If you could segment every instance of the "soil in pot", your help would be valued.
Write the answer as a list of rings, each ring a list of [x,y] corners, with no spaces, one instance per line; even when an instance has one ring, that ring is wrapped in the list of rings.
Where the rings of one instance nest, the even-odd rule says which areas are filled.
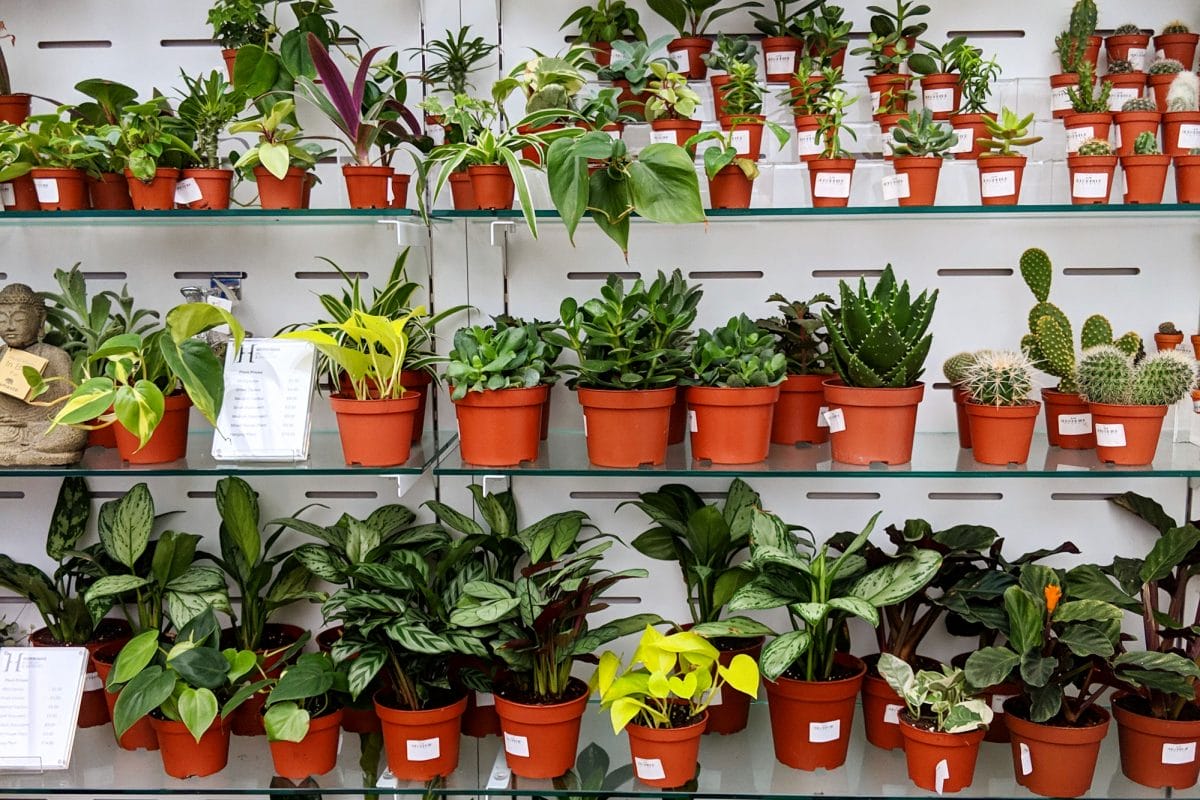
[[[412,175],[404,173],[395,173],[391,178],[392,199],[390,205],[391,208],[402,209],[407,208],[409,189]]]
[[[715,209],[747,209],[751,207],[754,182],[737,166],[732,164],[723,168],[713,177],[708,179],[710,198],[710,208]]]
[[[119,746],[125,750],[159,750],[158,741],[149,717],[143,717],[118,739]],[[103,686],[106,682],[117,657],[125,642],[111,642],[98,647],[92,654],[93,666]],[[119,692],[111,693],[104,689],[104,701],[108,710],[108,715],[111,720]]]
[[[195,196],[191,194],[183,195],[189,188],[186,184],[188,180],[193,181],[200,195],[199,199],[184,203],[181,197],[177,197],[185,206],[196,209],[224,210],[229,208],[233,174],[233,170],[189,168],[182,171],[182,179],[177,187],[177,194],[184,196]]]
[[[148,182],[137,179],[129,170],[125,170],[132,205],[135,210],[170,210],[175,208],[175,193],[180,174],[178,169],[160,167],[156,171],[154,177]]]
[[[747,727],[750,704],[754,698],[723,685],[716,703],[710,704],[707,710],[708,719],[704,734],[726,735],[739,732]],[[719,650],[719,662],[727,667],[736,655],[747,654],[757,662],[765,640],[764,636],[752,639],[722,637],[712,639],[711,643]]]
[[[350,209],[386,208],[390,206],[388,192],[393,172],[392,167],[380,166],[344,165],[342,170],[348,193],[348,201]]]
[[[984,739],[986,730],[982,728],[971,732],[952,734],[936,731],[929,721],[913,721],[906,712],[899,717],[909,778],[919,788],[941,794],[961,791],[970,786],[973,781],[980,745]]]
[[[1119,143],[1117,150],[1118,156],[1134,155],[1134,144],[1138,136],[1142,133],[1152,133],[1157,140],[1162,115],[1154,111],[1132,111],[1128,112],[1120,111],[1114,114],[1114,121],[1117,126]]]
[[[969,393],[963,388],[959,386],[951,386],[956,415],[956,424],[960,449],[972,449],[972,443],[970,425],[965,406]]]
[[[1074,450],[1086,450],[1095,448],[1096,442],[1090,405],[1078,395],[1044,388],[1041,393],[1046,412],[1045,417],[1049,445]]]
[[[0,200],[3,204],[5,211],[40,211],[40,206],[32,177],[27,175],[0,184]]]
[[[999,465],[1024,464],[1028,459],[1032,438],[1041,404],[1035,401],[1029,401],[1022,405],[1000,407],[969,402],[964,404],[969,420],[974,459],[979,463]]]
[[[576,392],[584,414],[584,429],[589,461],[596,466],[630,468],[645,464],[656,465],[664,463],[672,409],[678,390],[674,387],[650,390],[610,390],[579,387]]]
[[[700,132],[701,124],[698,120],[657,119],[651,122],[650,143],[673,143],[683,148],[688,139]]]
[[[275,774],[293,781],[300,781],[313,776],[326,774],[336,766],[343,711],[339,708],[330,713],[310,720],[308,734],[299,742],[273,741],[269,743]]]
[[[416,711],[398,709],[396,699],[387,692],[380,692],[375,697],[375,707],[382,724],[388,767],[401,781],[426,781],[452,773],[458,767],[461,720],[467,704],[466,697],[433,709]]]
[[[781,392],[775,408],[770,439],[771,443],[793,446],[800,443],[822,444],[828,441],[828,426],[822,414],[824,406],[824,381],[828,379],[829,375],[789,375],[780,388]]]
[[[1200,738],[1200,714],[1194,706],[1186,706],[1181,720],[1161,720],[1153,717],[1146,702],[1140,697],[1121,694],[1114,697],[1111,707],[1118,726],[1120,755],[1122,772],[1132,781],[1147,787],[1183,790],[1194,786],[1200,773],[1200,762],[1197,758],[1197,743]]]
[[[816,158],[809,162],[811,196],[813,207],[847,207],[850,195],[852,179],[856,161],[851,158],[832,159]]]
[[[1162,202],[1168,170],[1171,163],[1171,157],[1166,155],[1129,155],[1120,158],[1124,179],[1125,187],[1124,204],[1158,204]]]
[[[188,425],[192,401],[183,392],[164,398],[164,414],[159,424],[144,447],[139,448],[138,436],[128,431],[119,421],[112,424],[118,452],[122,460],[131,464],[151,464],[170,463],[186,457],[188,434]]]
[[[514,208],[515,184],[507,166],[489,165],[471,165],[468,170],[475,200],[481,210],[502,210]]]
[[[1168,406],[1130,406],[1089,403],[1095,429],[1097,458],[1103,462],[1126,466],[1143,466],[1153,462]]]
[[[931,111],[934,120],[944,121],[949,119],[961,107],[961,86],[958,74],[932,74],[920,78],[920,83],[924,108]]]
[[[756,463],[765,459],[769,450],[774,408],[780,394],[780,386],[737,388],[692,386],[687,388],[692,458],[720,464],[741,464]]]
[[[304,207],[305,186],[307,178],[306,172],[296,167],[289,168],[283,179],[277,178],[262,167],[254,167],[253,172],[259,195],[260,207],[264,209],[298,209]]]
[[[862,465],[874,463],[901,464],[911,461],[913,443],[918,406],[924,395],[925,383],[898,389],[869,389],[846,386],[839,378],[825,381],[825,399],[831,415],[829,419],[832,457],[835,462]]]
[[[30,113],[32,96],[25,93],[17,93],[19,94],[0,95],[0,123],[19,125],[26,121]]]
[[[227,721],[217,717],[198,743],[183,723],[162,718],[155,712],[149,716],[158,741],[164,770],[168,776],[177,778],[202,777],[220,772],[227,765],[230,741],[230,733]]]
[[[65,211],[84,210],[90,207],[85,173],[82,169],[66,168],[38,168],[31,169],[29,174],[32,179],[40,209],[44,211]]]
[[[1000,205],[1018,205],[1027,158],[1019,155],[1010,157],[998,156],[983,156],[977,160],[980,177],[981,204],[985,206]]]
[[[935,204],[939,177],[943,160],[939,157],[896,157],[893,162],[897,176],[904,176],[898,196],[898,202],[901,207],[918,206],[931,206]],[[906,183],[907,193],[902,190]]]
[[[573,677],[568,686],[567,699],[557,703],[538,704],[527,702],[530,698],[520,698],[510,689],[500,688],[495,697],[496,709],[501,721],[503,743],[509,768],[519,777],[534,779],[547,779],[561,776],[574,765],[577,752],[581,718],[586,709],[589,692],[586,683]]]
[[[361,400],[335,395],[330,397],[330,403],[336,415],[344,459],[347,465],[358,465],[369,467],[395,466],[407,462],[411,452],[413,429],[420,403],[420,395],[416,392],[405,392],[401,398],[378,400]]]
[[[128,182],[124,175],[119,173],[104,173],[97,177],[89,175],[87,179],[90,207],[96,210],[132,210],[132,202],[129,192]]]
[[[700,57],[704,54],[710,52],[712,48],[712,41],[704,37],[684,37],[672,40],[667,46],[668,53],[675,61],[678,73],[690,80],[703,80],[707,75],[707,66]]]
[[[1109,202],[1117,159],[1117,156],[1087,156],[1071,155],[1067,158],[1070,175],[1072,203],[1076,205],[1105,204]]]
[[[1023,697],[1015,697],[1003,704],[1010,733],[1014,773],[1018,784],[1041,796],[1067,798],[1080,796],[1090,789],[1101,744],[1108,731],[1110,716],[1104,709],[1094,706],[1088,711],[1085,726],[1067,727],[1034,723],[1028,720],[1028,703]]]
[[[792,768],[806,770],[835,769],[845,764],[856,701],[867,666],[859,659],[839,653],[833,680],[813,683],[785,673],[776,681],[765,681],[775,754],[779,762]]]
[[[305,633],[303,629],[295,625],[276,623],[267,623],[262,634],[260,645],[256,650],[257,655],[264,657],[263,670],[270,678],[279,677],[286,665],[282,660],[282,650],[294,643]],[[229,724],[232,734],[239,736],[262,736],[266,733],[261,712],[264,708],[267,695],[260,692],[248,698],[230,715]],[[223,647],[234,647],[236,634],[232,629],[226,629],[223,633]]]
[[[479,210],[479,205],[476,201],[470,176],[464,172],[456,172],[451,174],[449,180],[452,196],[452,202],[455,210]]]
[[[89,663],[88,670],[84,684],[84,690],[77,721],[78,727],[87,728],[103,725],[110,721],[110,708],[105,702],[104,679],[100,676],[93,663]],[[117,618],[104,618],[96,627],[90,640],[82,645],[93,655],[103,646],[112,645],[119,649],[131,638],[132,630],[128,622]],[[29,634],[29,646],[34,647],[61,647],[74,645],[64,645],[54,639],[48,628],[41,628]]]
[[[468,393],[462,398],[454,402],[459,429],[460,451],[464,461],[481,466],[506,466],[537,460],[539,449],[542,413],[549,388],[546,384],[530,388],[515,388]]]
[[[672,789],[684,786],[696,776],[700,741],[707,724],[707,712],[696,718],[682,719],[671,728],[651,728],[633,723],[628,724],[625,729],[628,737],[635,774],[639,782],[652,787]],[[682,706],[673,717],[684,717],[687,712]]]
[[[1200,203],[1200,155],[1182,155],[1174,157],[1176,192],[1177,202],[1184,204],[1195,204]]]

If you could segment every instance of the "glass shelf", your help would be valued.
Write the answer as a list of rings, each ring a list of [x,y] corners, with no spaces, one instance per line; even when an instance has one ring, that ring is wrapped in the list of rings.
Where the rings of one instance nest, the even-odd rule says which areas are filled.
[[[404,465],[388,467],[366,467],[348,466],[344,462],[339,435],[336,431],[313,431],[310,440],[309,460],[299,462],[216,462],[211,454],[213,432],[209,430],[190,432],[187,455],[183,460],[163,464],[136,465],[123,462],[115,449],[93,447],[86,450],[80,463],[63,467],[16,467],[0,468],[0,479],[11,477],[118,476],[144,476],[257,475],[268,476],[304,474],[341,476],[360,475],[419,475],[425,473],[457,440],[457,433],[442,431],[427,431],[418,443],[413,446],[409,461]]]
[[[76,211],[0,211],[0,225],[95,225],[118,226],[153,225],[252,225],[275,224],[321,225],[375,224],[379,221],[402,221],[413,224],[422,224],[418,213],[410,209],[350,209],[328,208],[284,210],[266,210],[259,208],[235,208],[224,210],[207,210],[183,209],[148,211],[121,210],[117,211],[90,210]]]
[[[228,796],[232,795],[313,796],[369,795],[516,797],[658,797],[806,799],[819,796],[833,800],[873,798],[900,800],[935,796],[910,784],[902,751],[881,751],[864,742],[861,717],[855,720],[846,766],[836,770],[809,772],[791,769],[775,761],[766,703],[754,703],[747,730],[728,736],[705,736],[701,744],[700,765],[695,786],[673,791],[649,788],[630,778],[603,791],[555,787],[554,782],[512,778],[504,788],[486,788],[501,745],[498,737],[462,738],[459,769],[440,785],[400,784],[395,788],[376,788],[359,766],[360,738],[344,733],[337,768],[314,779],[315,785],[299,787],[272,777],[272,765],[265,737],[233,737],[228,767],[214,776],[184,780],[165,777],[158,752],[125,752],[116,748],[109,726],[79,730],[70,769],[33,775],[6,774],[0,777],[0,793],[8,796],[29,795]],[[1026,799],[1033,795],[1015,783],[1009,744],[983,743],[972,786],[953,796],[971,798]],[[1132,783],[1120,773],[1116,727],[1114,723],[1102,747],[1090,797],[1118,800],[1146,800],[1169,797],[1166,790],[1153,790]],[[607,714],[592,702],[584,716],[579,750],[594,742],[608,757],[610,773],[631,763],[626,735],[613,735]]]
[[[1118,467],[1098,462],[1094,451],[1075,451],[1049,447],[1044,435],[1035,436],[1028,462],[1024,465],[996,466],[977,463],[969,450],[960,450],[956,433],[926,433],[917,435],[910,464],[858,466],[832,462],[829,445],[791,447],[772,444],[767,460],[749,465],[724,465],[692,460],[686,444],[670,446],[664,465],[633,468],[607,468],[589,464],[582,431],[553,430],[543,444],[537,461],[512,467],[482,467],[464,462],[457,446],[451,448],[433,471],[439,475],[581,476],[588,477],[639,477],[650,476],[692,478],[753,476],[757,477],[914,478],[1083,478],[1140,477],[1151,478],[1200,476],[1200,447],[1185,443],[1173,443],[1168,435],[1161,440],[1154,464],[1142,467]]]

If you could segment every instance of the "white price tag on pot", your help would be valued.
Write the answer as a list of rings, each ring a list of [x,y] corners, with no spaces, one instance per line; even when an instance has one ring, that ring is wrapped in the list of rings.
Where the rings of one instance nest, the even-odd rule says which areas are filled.
[[[475,692],[475,704],[477,708],[490,707],[495,705],[495,698],[493,693],[487,692]]]
[[[1095,424],[1096,440],[1098,445],[1106,447],[1123,447],[1127,445],[1125,427],[1122,423],[1116,423],[1114,424]]]
[[[1200,124],[1181,124],[1179,130],[1178,147],[1189,150],[1200,146]]]
[[[923,91],[923,100],[925,108],[935,113],[942,113],[954,111],[954,89],[952,88],[942,88],[927,90]]]
[[[661,780],[666,778],[665,773],[661,759],[655,758],[641,758],[635,757],[635,770],[638,777],[644,780]]]
[[[688,423],[689,431],[693,433],[698,432],[698,422],[697,411],[689,409],[688,412]]]
[[[504,732],[504,746],[505,752],[515,756],[524,757],[529,757],[529,746],[527,737]]]
[[[884,724],[899,725],[899,714],[902,708],[902,706],[894,704],[888,704],[885,708],[883,718]]]
[[[1088,435],[1092,433],[1092,416],[1089,412],[1083,414],[1063,415],[1059,415],[1058,420],[1058,433],[1061,435]]]
[[[1072,186],[1072,197],[1083,199],[1093,199],[1104,198],[1108,195],[1109,185],[1109,175],[1105,173],[1087,173],[1079,172],[1074,175]]]
[[[60,198],[57,179],[51,178],[41,178],[33,180],[37,198],[40,203],[58,203]]]
[[[955,128],[954,132],[958,142],[951,148],[950,152],[954,154],[973,152],[974,146],[974,128]]]
[[[394,185],[390,177],[386,185],[386,198],[389,208],[393,205],[395,197],[394,189]]]
[[[817,416],[817,427],[822,428],[828,428],[829,424],[825,415],[829,412],[829,408],[826,405],[819,408]]]
[[[675,131],[669,130],[651,130],[650,135],[650,144],[677,144],[677,138]]]
[[[175,192],[175,203],[181,205],[186,205],[201,200],[203,196],[198,183],[192,178],[186,178],[177,182]]]
[[[14,206],[16,203],[15,191],[11,183],[0,183],[0,202],[5,206]]]
[[[880,109],[881,99],[881,92],[875,91],[870,94],[871,100],[872,113],[878,113]]]
[[[668,54],[674,61],[676,65],[676,71],[681,74],[685,75],[691,71],[690,50],[683,49],[683,50],[672,51]]]
[[[420,740],[406,740],[407,760],[411,762],[422,762],[434,760],[440,757],[440,738],[435,738]]]
[[[1005,695],[997,694],[991,696],[991,708],[994,713],[1004,713],[1003,705],[1014,695]]]
[[[810,156],[819,154],[821,150],[817,143],[817,131],[813,130],[811,131],[798,131],[796,134],[798,157]]]
[[[824,412],[823,416],[831,433],[838,433],[846,430],[846,426],[843,409],[838,408]]]
[[[902,199],[910,197],[909,176],[905,173],[883,177],[881,182],[883,198],[886,200],[891,200]]]
[[[770,74],[787,74],[789,75],[795,71],[795,66],[796,52],[788,51],[771,52],[766,54],[766,71]]]
[[[1197,742],[1187,742],[1185,743],[1164,743],[1162,747],[1162,764],[1166,765],[1185,764],[1193,763],[1196,759]]]
[[[732,131],[731,140],[731,145],[739,156],[754,156],[759,154],[751,153],[750,131],[744,129]]]
[[[813,722],[809,723],[809,743],[823,743],[837,741],[840,737],[840,720],[833,720],[826,722]]]
[[[1051,93],[1051,107],[1053,111],[1063,111],[1072,107],[1068,92],[1068,87],[1053,87]]]
[[[1023,775],[1028,775],[1032,773],[1033,769],[1031,754],[1030,749],[1027,744],[1023,742],[1019,744],[1019,754],[1021,773]]]
[[[1112,89],[1109,98],[1109,110],[1113,112],[1120,112],[1125,103],[1140,96],[1141,92],[1136,87],[1122,87]]]
[[[998,172],[981,173],[981,196],[985,198],[1000,197],[1009,197],[1016,194],[1016,173],[1012,169]]]
[[[942,759],[937,764],[935,768],[935,787],[937,794],[942,795],[945,781],[950,778],[950,772],[948,760]]]
[[[585,437],[588,435],[588,424],[587,415],[588,414],[584,413],[583,418],[583,433]]]
[[[1066,130],[1066,135],[1067,149],[1068,153],[1073,153],[1077,152],[1082,144],[1095,137],[1094,127],[1090,126],[1082,126],[1084,127],[1071,128]]]
[[[104,688],[104,683],[96,672],[93,671],[86,674],[84,684],[84,691],[87,692],[98,691]]]
[[[1137,72],[1144,71],[1146,66],[1148,52],[1147,48],[1129,48],[1126,59],[1132,63],[1133,67],[1133,71]]]
[[[813,191],[814,197],[825,198],[849,198],[851,185],[851,175],[847,173],[831,173],[825,172],[817,174]]]

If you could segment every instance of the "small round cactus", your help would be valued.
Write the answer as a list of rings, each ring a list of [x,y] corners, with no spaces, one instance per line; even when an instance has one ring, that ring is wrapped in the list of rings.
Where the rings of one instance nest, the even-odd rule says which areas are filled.
[[[1167,322],[1160,323],[1158,327],[1158,333],[1166,335],[1177,335],[1179,332],[1176,325],[1171,321],[1165,321]]]
[[[1179,20],[1173,20],[1164,27],[1162,32],[1164,35],[1177,34],[1185,34],[1191,32],[1189,26],[1185,23]]]
[[[1134,142],[1134,154],[1139,155],[1161,155],[1161,151],[1159,147],[1156,135],[1150,132],[1143,132],[1138,135]]]
[[[958,387],[965,382],[968,368],[975,362],[977,356],[976,352],[961,352],[950,357],[943,363],[943,372],[948,382]]]
[[[1196,362],[1194,358],[1181,352],[1172,350],[1157,352],[1147,357],[1136,369],[1130,389],[1130,403],[1137,405],[1158,406],[1174,404],[1187,395],[1196,383]]]
[[[972,401],[979,404],[993,406],[1016,406],[1026,404],[1033,387],[1034,365],[1024,353],[1013,351],[985,351],[977,354],[975,360],[967,369],[966,387]]]
[[[1158,112],[1157,104],[1154,98],[1150,97],[1136,97],[1129,100],[1124,103],[1121,108],[1121,112]]]
[[[1135,72],[1135,67],[1132,61],[1124,59],[1115,59],[1109,62],[1108,70],[1108,74],[1112,75],[1117,74],[1129,74]]]
[[[1182,62],[1178,60],[1169,58],[1160,58],[1153,61],[1149,66],[1148,71],[1151,75],[1174,74],[1178,74],[1184,70],[1184,66]]]
[[[1138,35],[1142,33],[1142,29],[1137,24],[1131,23],[1126,23],[1121,25],[1114,30],[1112,35],[1116,36],[1131,35]]]
[[[1131,385],[1133,381],[1134,372],[1133,359],[1115,347],[1103,345],[1085,350],[1077,366],[1077,378],[1080,393],[1088,402],[1112,404],[1125,404],[1129,402]]]
[[[1113,155],[1113,148],[1107,140],[1093,138],[1086,141],[1080,146],[1077,152],[1079,156],[1109,156]]]

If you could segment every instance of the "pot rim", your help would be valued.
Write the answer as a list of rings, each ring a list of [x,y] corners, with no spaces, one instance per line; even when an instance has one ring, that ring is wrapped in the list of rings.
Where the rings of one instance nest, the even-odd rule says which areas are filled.
[[[1097,414],[1108,417],[1151,418],[1165,417],[1169,407],[1156,405],[1130,405],[1095,403],[1089,402],[1094,417]]]
[[[500,389],[486,389],[481,392],[469,392],[462,398],[451,401],[455,404],[470,407],[499,408],[513,408],[540,405],[544,403],[550,384],[543,384],[532,387],[511,387]]]
[[[700,737],[707,726],[710,714],[706,708],[697,722],[679,728],[651,728],[632,721],[626,725],[625,730],[629,737],[657,743],[682,741]]]

